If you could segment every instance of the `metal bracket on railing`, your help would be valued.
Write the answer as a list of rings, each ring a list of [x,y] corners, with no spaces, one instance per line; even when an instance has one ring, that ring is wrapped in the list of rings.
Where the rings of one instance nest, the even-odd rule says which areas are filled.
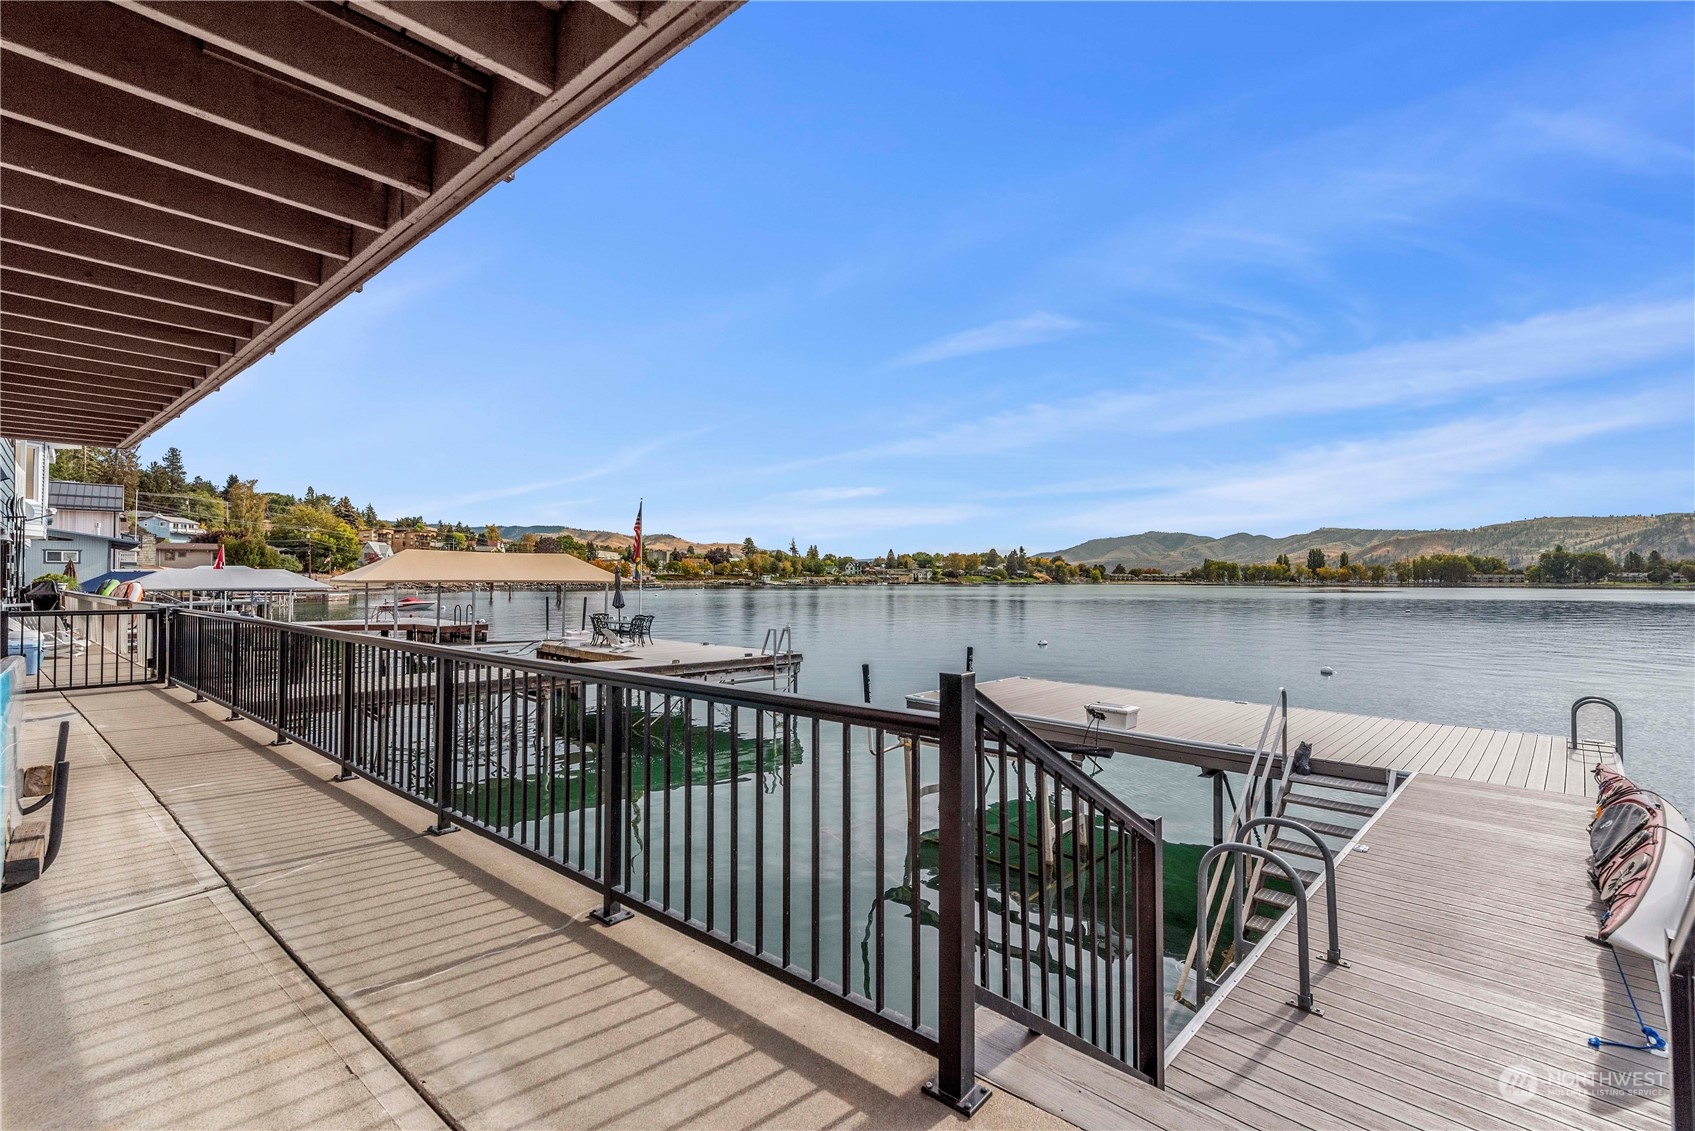
[[[1322,1017],[1322,1011],[1314,1006],[1310,979],[1308,912],[1306,892],[1293,867],[1280,855],[1254,845],[1237,842],[1227,842],[1208,849],[1200,859],[1197,870],[1197,893],[1206,891],[1208,867],[1215,858],[1225,854],[1247,855],[1261,859],[1282,871],[1293,890],[1297,917],[1299,989],[1297,997],[1288,1003],[1303,1011]],[[1241,867],[1239,863],[1232,871],[1232,910],[1236,952],[1239,956],[1245,947],[1244,926],[1244,885]],[[1209,993],[1218,986],[1208,976],[1206,962],[1196,965],[1196,1006],[1204,1005]],[[1209,900],[1198,901],[1199,928],[1204,936],[1210,921]]]
[[[1340,950],[1334,854],[1332,850],[1313,829],[1303,823],[1284,817],[1262,817],[1249,822],[1242,827],[1241,833],[1245,834],[1255,826],[1268,826],[1294,830],[1306,836],[1320,851],[1324,864],[1326,885],[1325,890],[1329,924],[1328,947],[1324,960],[1330,964],[1348,967],[1349,963],[1343,960]]]

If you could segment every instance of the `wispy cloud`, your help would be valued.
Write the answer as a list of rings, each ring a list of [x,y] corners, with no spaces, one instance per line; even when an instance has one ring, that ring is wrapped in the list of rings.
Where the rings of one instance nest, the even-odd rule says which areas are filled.
[[[999,321],[939,338],[898,358],[895,365],[915,365],[1036,344],[1053,340],[1083,328],[1083,323],[1070,317],[1044,312],[1037,312],[1024,317]]]
[[[1391,344],[1358,352],[1318,357],[1185,392],[1183,402],[1201,407],[1156,415],[1157,427],[1177,431],[1276,416],[1306,415],[1380,406],[1434,404],[1502,387],[1540,385],[1630,371],[1635,366],[1689,356],[1695,348],[1695,323],[1686,300],[1600,306],[1544,313],[1523,320],[1441,338]]]
[[[1403,433],[1309,446],[1257,463],[1173,469],[1158,481],[1138,484],[1134,499],[1057,517],[1048,526],[1093,534],[1157,528],[1222,531],[1249,528],[1293,528],[1309,524],[1383,521],[1379,516],[1427,501],[1441,499],[1536,460],[1551,450],[1598,437],[1656,426],[1687,412],[1687,395],[1669,386],[1622,398],[1561,400],[1516,413],[1482,413]]]
[[[784,497],[798,501],[826,503],[871,497],[884,494],[886,489],[881,487],[861,486],[863,487],[824,487],[799,490],[785,493]]]
[[[682,441],[701,434],[710,429],[699,429],[626,448],[598,461],[592,469],[568,476],[461,494],[417,504],[426,513],[435,514],[450,509],[503,499],[516,498],[563,486],[595,480],[634,467],[643,460]]]

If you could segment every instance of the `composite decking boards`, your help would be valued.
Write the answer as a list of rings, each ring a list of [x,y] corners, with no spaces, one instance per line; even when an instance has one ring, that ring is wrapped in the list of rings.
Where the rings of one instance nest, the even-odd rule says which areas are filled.
[[[1641,1039],[1611,954],[1585,941],[1596,921],[1585,873],[1589,807],[1577,797],[1421,775],[1410,781],[1337,871],[1344,969],[1313,960],[1314,995],[1323,1016],[1303,1014],[1288,1004],[1296,984],[1296,931],[1288,925],[1221,999],[1169,1065],[1164,1094],[1053,1042],[1030,1039],[1020,1027],[979,1016],[979,1067],[992,1082],[1091,1131],[1107,1128],[1450,1128],[1659,1129],[1671,1124],[1667,1091],[1651,1084],[1668,1062],[1635,1051],[1587,1048],[1591,1034],[1629,1043]],[[1661,1008],[1648,963],[1626,957],[1623,965],[1648,1024],[1664,1031]],[[1534,1095],[1502,1087],[1503,1073],[1527,1068],[1540,1083]],[[1324,935],[1322,900],[1314,901],[1313,940],[1320,954]],[[1614,1094],[1585,1082],[1618,1081]]]
[[[1590,743],[1570,752],[1563,737],[1291,707],[1289,714],[1290,748],[1304,741],[1312,743],[1315,758],[1586,797],[1596,795],[1591,770],[1598,759],[1611,760],[1611,753]],[[1258,742],[1268,709],[1266,705],[1020,677],[985,682],[979,687],[1005,709],[1027,719],[1086,724],[1086,704],[1105,702],[1133,705],[1141,709],[1135,733],[1251,748]],[[934,692],[907,697],[911,706],[934,709]]]

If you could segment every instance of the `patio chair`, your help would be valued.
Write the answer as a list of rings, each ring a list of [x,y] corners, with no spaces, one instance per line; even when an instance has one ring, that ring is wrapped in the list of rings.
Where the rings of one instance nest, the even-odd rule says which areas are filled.
[[[619,635],[616,628],[612,623],[611,616],[605,613],[596,613],[590,615],[590,622],[592,631],[591,643],[600,643],[610,646],[615,646],[619,641]]]
[[[621,631],[621,635],[627,640],[634,644],[652,643],[651,628],[654,618],[652,614],[641,614],[632,618]]]

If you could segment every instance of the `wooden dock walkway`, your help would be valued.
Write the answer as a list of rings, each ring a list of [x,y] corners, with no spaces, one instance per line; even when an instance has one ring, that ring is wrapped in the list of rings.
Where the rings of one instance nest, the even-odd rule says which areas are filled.
[[[1584,870],[1589,807],[1577,798],[1422,775],[1411,780],[1337,871],[1344,969],[1322,963],[1323,900],[1313,901],[1313,985],[1319,1017],[1286,1005],[1296,985],[1295,930],[1288,923],[1206,1009],[1169,1064],[1165,1093],[979,1010],[979,1068],[990,1081],[1086,1129],[1246,1127],[1261,1128],[1669,1128],[1669,1061],[1643,1052],[1586,1047],[1591,1034],[1627,1043],[1642,1039],[1611,952],[1585,941],[1597,923]],[[1649,1026],[1666,1031],[1649,964],[1624,955],[1624,968]]]
[[[1564,736],[1460,726],[1293,707],[1289,711],[1289,743],[1311,742],[1316,759],[1594,798],[1593,769],[1599,759],[1611,760],[1610,748],[1586,743],[1572,751]],[[1101,745],[1135,751],[1135,735],[1150,735],[1252,749],[1260,737],[1268,705],[1020,677],[983,682],[979,688],[1001,706],[1030,724],[1052,723],[1073,731],[1088,724],[1085,705],[1102,701],[1139,707],[1139,721],[1133,733],[1101,731]],[[935,710],[935,692],[908,695],[909,707]]]

